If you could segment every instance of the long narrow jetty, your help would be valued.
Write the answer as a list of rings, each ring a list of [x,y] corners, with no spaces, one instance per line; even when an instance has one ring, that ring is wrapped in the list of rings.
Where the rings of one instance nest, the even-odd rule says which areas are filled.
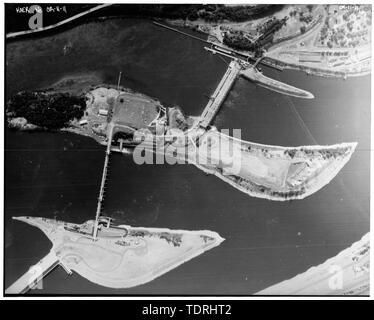
[[[240,68],[234,59],[229,65],[229,66],[217,87],[205,108],[200,117],[199,123],[200,127],[206,129],[212,121],[226,97],[237,77],[239,73]]]
[[[42,284],[38,283],[60,263],[59,260],[52,249],[48,255],[47,255],[41,260],[36,264],[30,268],[28,272],[27,272],[9,287],[5,291],[6,294],[23,294],[31,289],[36,288],[39,284],[42,289]]]
[[[259,57],[254,65],[253,65],[235,56],[233,56],[231,52],[227,51],[223,52],[223,51],[207,47],[203,47],[208,51],[212,52],[213,54],[217,54],[222,55],[234,60],[241,61],[241,66],[237,63],[240,75],[247,79],[256,83],[261,86],[273,91],[284,94],[300,98],[311,99],[315,98],[313,94],[307,91],[287,84],[280,81],[275,80],[266,76],[256,68],[256,65],[260,63],[264,59]]]
[[[201,41],[205,43],[208,43],[208,41],[204,39],[198,37],[182,31],[172,27],[159,23],[155,21],[153,21],[153,25],[154,24],[160,27],[176,32],[191,38]]]
[[[97,222],[101,214],[102,209],[102,205],[104,198],[105,186],[107,177],[109,160],[111,149],[111,145],[113,132],[113,128],[112,126],[109,130],[107,145],[105,156],[104,164],[101,182],[98,200],[96,214],[96,220]],[[96,235],[97,229],[96,231],[95,229],[94,238]]]
[[[110,144],[108,141],[108,147],[105,155],[105,159],[104,164],[102,176],[98,201],[96,216],[100,216],[102,205],[102,203],[104,199],[104,195],[106,180],[108,170],[108,166],[110,153]]]
[[[300,98],[309,99],[313,99],[314,95],[307,91],[273,79],[266,76],[259,71],[253,66],[241,71],[240,75],[264,87],[276,92]]]
[[[55,24],[40,28],[31,30],[21,31],[17,32],[9,33],[6,35],[6,39],[9,39],[24,35],[50,30],[63,25],[71,22],[88,14],[104,8],[113,5],[109,3],[105,3],[94,7],[87,10],[71,17],[67,19],[61,21]]]

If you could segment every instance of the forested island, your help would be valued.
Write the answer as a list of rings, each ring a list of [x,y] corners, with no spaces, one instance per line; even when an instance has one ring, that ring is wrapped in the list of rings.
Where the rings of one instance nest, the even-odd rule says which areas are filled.
[[[83,116],[86,105],[85,97],[73,95],[69,93],[63,92],[35,91],[36,92],[22,91],[13,96],[9,101],[7,105],[7,117],[11,128],[26,129],[31,127],[21,125],[32,125],[44,129],[55,130],[67,127],[72,119],[79,119]]]

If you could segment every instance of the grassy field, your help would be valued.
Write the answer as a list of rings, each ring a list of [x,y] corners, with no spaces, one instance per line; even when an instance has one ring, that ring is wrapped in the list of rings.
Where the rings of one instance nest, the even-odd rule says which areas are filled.
[[[143,128],[148,126],[156,117],[158,113],[157,108],[155,104],[152,100],[148,100],[142,97],[139,97],[132,94],[121,94],[116,100],[113,113],[113,122],[115,123],[128,125],[137,129]]]

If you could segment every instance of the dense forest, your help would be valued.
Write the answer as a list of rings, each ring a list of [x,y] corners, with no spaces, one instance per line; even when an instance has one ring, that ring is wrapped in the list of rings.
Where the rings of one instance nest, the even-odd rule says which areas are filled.
[[[252,41],[245,37],[243,31],[239,31],[235,32],[225,33],[225,35],[223,39],[223,43],[228,46],[235,49],[240,50],[253,51],[255,48],[254,44]]]
[[[272,5],[262,4],[264,5],[242,6],[231,6],[217,5],[216,9],[210,11],[206,8],[202,11],[199,12],[198,16],[209,22],[217,22],[225,20],[229,21],[238,22],[257,19],[265,17],[273,14],[283,8],[283,5]]]
[[[226,45],[238,50],[242,50],[253,51],[257,56],[261,54],[262,49],[265,49],[269,46],[273,44],[273,40],[275,32],[279,30],[285,25],[287,21],[287,17],[280,19],[273,18],[262,25],[257,29],[261,34],[256,41],[250,41],[245,35],[242,31],[230,32],[226,32],[223,41]]]
[[[237,22],[261,18],[275,13],[283,8],[283,5],[271,5],[235,6],[226,6],[222,4],[207,4],[209,5],[196,4],[131,4],[126,5],[115,5],[103,10],[111,11],[117,15],[129,15],[153,18],[174,19],[184,19],[193,20],[202,19],[208,22],[217,22],[225,20]]]
[[[12,97],[8,103],[7,112],[13,117],[23,117],[30,123],[38,126],[50,129],[59,129],[68,126],[69,122],[75,118],[79,119],[83,116],[86,105],[84,97],[79,97],[73,96],[67,93],[54,93],[34,92],[22,91]]]

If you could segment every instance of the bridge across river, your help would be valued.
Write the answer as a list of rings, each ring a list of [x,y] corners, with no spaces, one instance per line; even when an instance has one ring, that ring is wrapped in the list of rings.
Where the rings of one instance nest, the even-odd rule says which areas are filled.
[[[217,87],[211,97],[208,103],[202,113],[200,117],[199,123],[200,127],[206,129],[212,121],[226,97],[237,77],[240,71],[240,67],[234,59],[229,65],[229,66]]]

